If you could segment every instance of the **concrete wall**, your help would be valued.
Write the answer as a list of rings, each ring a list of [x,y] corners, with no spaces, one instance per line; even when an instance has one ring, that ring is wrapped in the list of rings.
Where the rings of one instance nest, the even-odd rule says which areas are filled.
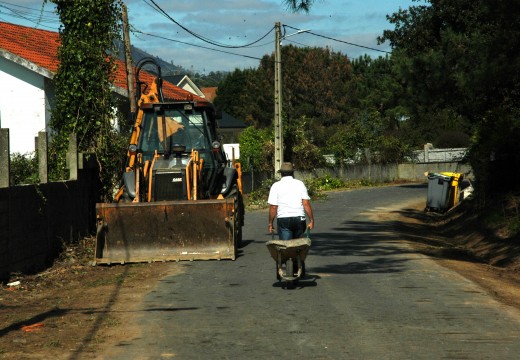
[[[468,149],[466,148],[442,148],[438,149],[429,144],[424,145],[424,150],[414,151],[414,157],[413,161],[421,163],[424,162],[456,162],[460,161],[464,158],[467,153]]]
[[[42,132],[38,138],[40,170],[40,184],[32,185],[9,186],[9,152],[0,151],[0,281],[7,279],[11,272],[31,273],[40,271],[51,265],[62,249],[64,244],[69,244],[95,232],[95,203],[99,197],[98,192],[97,169],[77,154],[75,137],[71,135],[69,150],[69,160],[70,180],[48,183],[46,178],[47,158],[40,154],[46,154],[46,133]],[[8,149],[7,129],[0,129],[0,148]]]
[[[369,180],[375,182],[387,182],[401,180],[421,182],[427,182],[427,177],[425,173],[430,173],[450,172],[463,173],[465,178],[474,180],[473,172],[469,165],[456,162],[440,162],[438,163],[412,163],[398,164],[376,165],[348,165],[343,168],[330,168],[316,169],[312,171],[295,171],[295,177],[300,180],[316,178],[327,176],[339,178],[346,181],[351,180]],[[260,187],[263,181],[271,177],[273,172],[243,172],[243,189],[244,193],[248,193]]]
[[[456,162],[440,162],[438,163],[417,163],[374,165],[348,165],[343,168],[325,169],[317,169],[313,171],[296,171],[295,176],[300,179],[321,177],[327,175],[340,178],[346,180],[357,180],[364,179],[376,182],[383,182],[400,180],[415,181],[427,181],[426,173],[433,172],[437,173],[442,172],[451,172],[464,173],[466,178],[473,179],[473,174],[470,166]]]
[[[8,274],[13,272],[32,273],[41,270],[50,265],[59,253],[64,244],[69,244],[95,232],[95,201],[97,194],[95,175],[90,171],[82,170],[77,181],[71,181],[55,182],[46,184],[15,186],[7,188],[0,188],[0,279],[5,278]]]
[[[0,279],[4,279],[12,272],[33,273],[42,270],[49,266],[58,255],[65,244],[70,244],[95,231],[95,204],[96,194],[95,183],[88,174],[83,174],[78,181],[55,182],[46,184],[17,186],[6,188],[0,188]]]

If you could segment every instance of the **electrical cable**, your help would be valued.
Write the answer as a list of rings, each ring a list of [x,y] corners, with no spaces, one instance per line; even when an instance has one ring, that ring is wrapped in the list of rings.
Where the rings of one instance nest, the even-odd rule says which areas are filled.
[[[315,33],[311,31],[306,31],[306,33],[308,33],[312,35],[324,38],[330,40],[347,44],[348,45],[354,46],[367,49],[369,50],[381,52],[391,54],[391,52],[362,45],[349,42],[341,40],[326,36]],[[301,30],[288,25],[283,24],[284,28],[287,27],[291,29],[297,30]]]
[[[59,26],[51,27],[44,24],[59,24],[59,22],[54,15],[42,15],[45,13],[50,14],[54,14],[54,12],[41,9],[39,10],[24,6],[2,1],[0,1],[0,9],[2,8],[7,9],[10,13],[0,11],[0,12],[6,16],[24,20],[33,23],[37,25],[35,26],[40,26],[55,30]]]
[[[196,33],[185,27],[179,23],[169,15],[153,0],[142,0],[147,4],[166,17],[171,21],[184,30],[193,36],[205,42],[215,46],[226,48],[245,48],[250,47],[255,44],[256,44],[268,36],[274,29],[273,27],[264,35],[258,39],[250,43],[242,45],[229,45],[225,44],[215,41]],[[154,6],[150,5],[147,1],[150,1]]]
[[[282,40],[288,42],[299,45],[302,47],[308,48],[312,46],[304,44],[303,43],[297,42],[293,40],[285,39]]]
[[[134,33],[140,34],[165,40],[191,46],[205,49],[232,55],[248,58],[256,60],[262,60],[262,58],[241,54],[239,54],[228,51],[217,49],[216,49],[201,45],[193,44],[186,42],[169,38],[144,32],[139,30],[132,26],[131,27],[131,31]]]

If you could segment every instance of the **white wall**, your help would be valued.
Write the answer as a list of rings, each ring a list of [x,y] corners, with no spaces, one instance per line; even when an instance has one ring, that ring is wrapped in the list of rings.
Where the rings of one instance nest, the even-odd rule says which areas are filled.
[[[419,163],[440,162],[454,162],[461,161],[467,153],[468,148],[444,148],[440,149],[432,148],[425,146],[425,150],[419,150],[414,152],[416,157],[415,161]]]
[[[227,160],[229,161],[233,160],[233,155],[235,160],[240,159],[240,149],[239,144],[223,144],[223,149],[226,155]]]
[[[23,154],[34,151],[35,138],[39,131],[46,131],[46,117],[50,116],[46,112],[46,103],[48,104],[45,94],[44,87],[45,80],[44,77],[19,65],[7,60],[0,58],[0,128],[9,128],[10,140],[10,153],[18,152]]]

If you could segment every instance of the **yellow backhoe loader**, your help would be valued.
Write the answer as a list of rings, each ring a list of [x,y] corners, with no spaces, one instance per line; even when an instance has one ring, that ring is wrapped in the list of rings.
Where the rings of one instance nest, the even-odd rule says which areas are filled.
[[[227,159],[217,135],[216,113],[212,104],[201,98],[194,99],[190,95],[186,100],[164,101],[162,93],[162,82],[160,66],[153,60],[148,58],[137,64],[136,72],[138,110],[128,149],[126,167],[122,175],[122,183],[113,203],[96,203],[97,232],[94,264],[166,261],[224,259],[235,259],[241,242],[244,213],[240,164],[233,159]],[[157,75],[150,85],[139,80],[141,68],[149,63],[156,67]]]

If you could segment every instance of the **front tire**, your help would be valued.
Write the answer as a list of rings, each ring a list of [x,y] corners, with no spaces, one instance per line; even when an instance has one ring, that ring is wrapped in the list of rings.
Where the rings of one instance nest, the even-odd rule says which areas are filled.
[[[286,262],[286,276],[289,277],[293,277],[294,275],[293,259],[289,258]]]
[[[237,184],[234,184],[232,189],[228,197],[233,197],[234,201],[234,207],[235,211],[234,215],[233,228],[234,234],[233,232],[234,243],[236,248],[240,248],[242,245],[242,229],[244,222],[244,211],[243,198],[241,193],[238,189]]]

